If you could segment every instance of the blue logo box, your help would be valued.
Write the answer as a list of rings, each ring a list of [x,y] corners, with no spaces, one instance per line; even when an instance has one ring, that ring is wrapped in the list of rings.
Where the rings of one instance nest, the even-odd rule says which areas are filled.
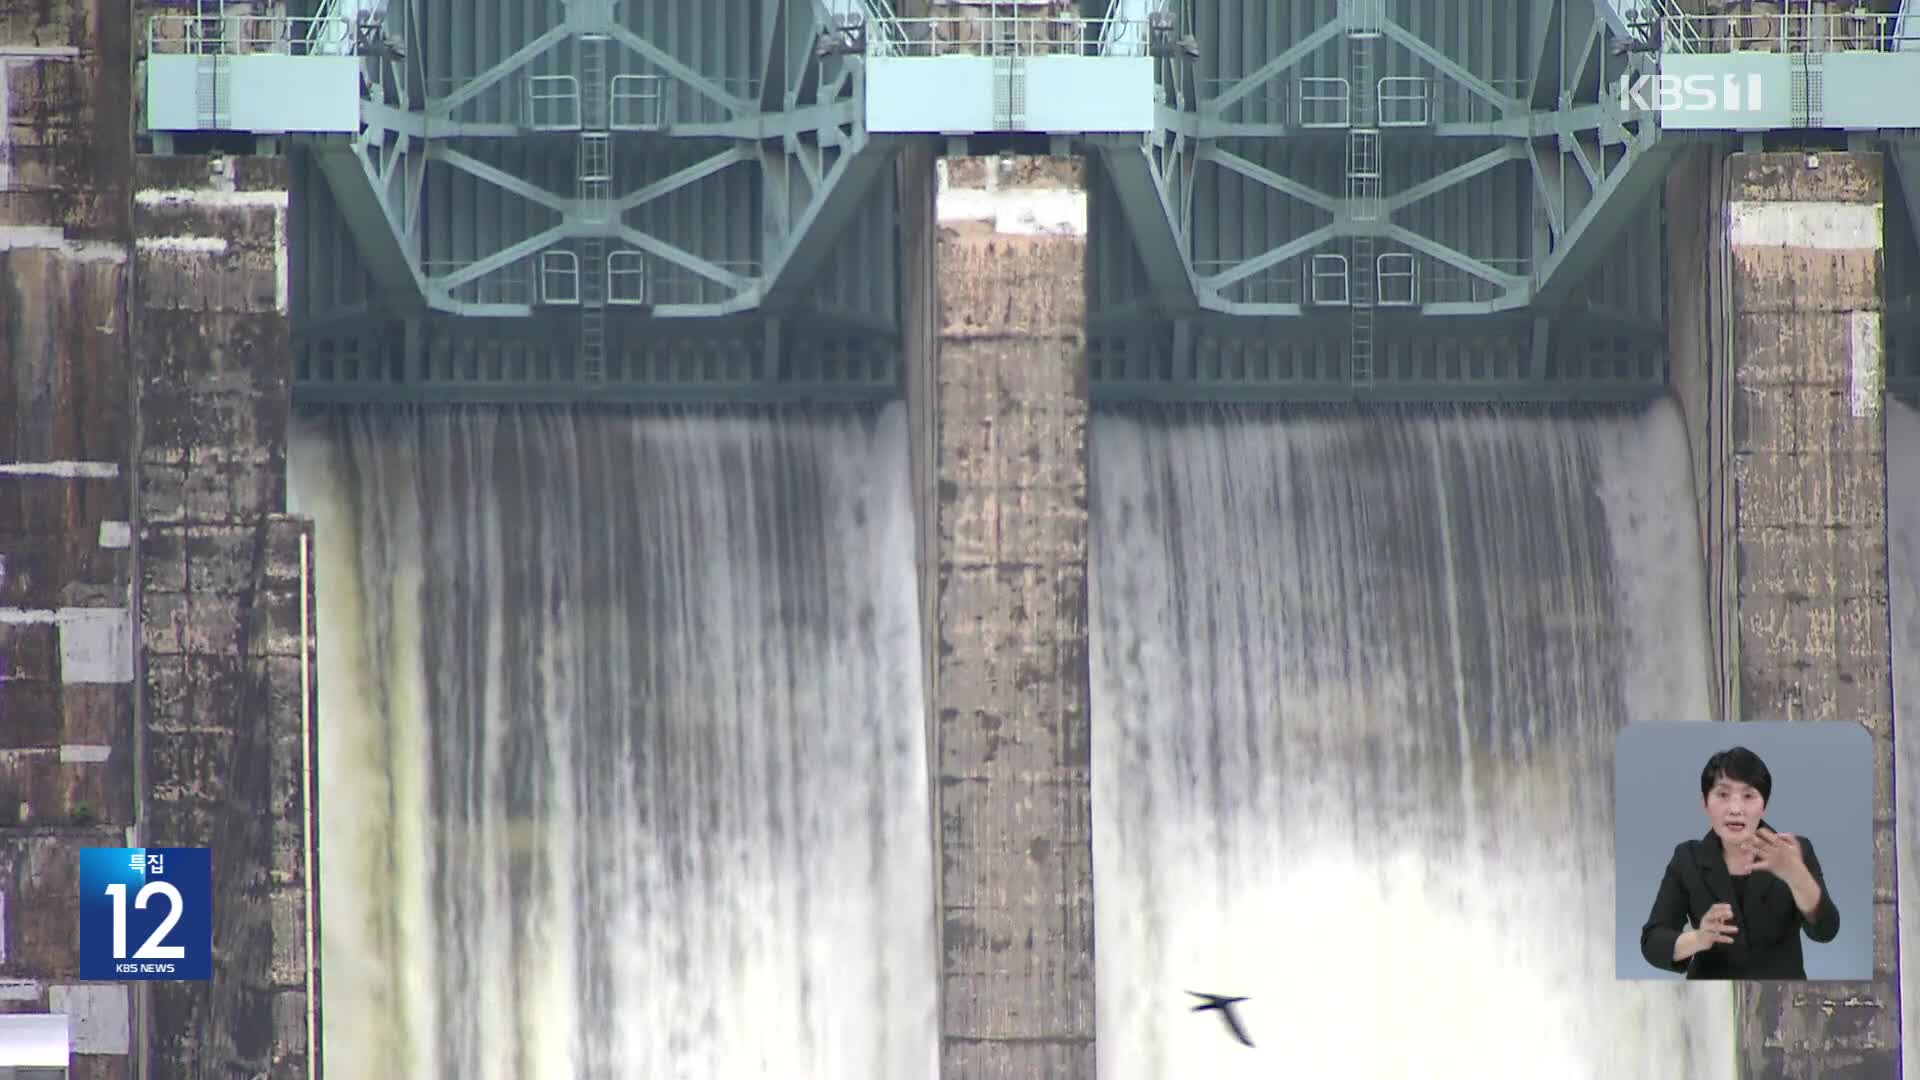
[[[87,980],[205,981],[211,978],[211,926],[212,880],[210,848],[87,848],[80,851],[80,977]]]

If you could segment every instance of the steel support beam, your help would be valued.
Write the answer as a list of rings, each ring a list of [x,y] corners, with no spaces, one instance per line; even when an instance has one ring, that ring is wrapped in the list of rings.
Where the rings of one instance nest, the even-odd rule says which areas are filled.
[[[1499,311],[1524,306],[1528,298],[1528,283],[1524,277],[1502,272],[1482,259],[1471,256],[1398,225],[1388,224],[1380,228],[1381,235],[1501,289],[1503,298],[1491,303],[1490,310]],[[1426,305],[1430,313],[1440,305]]]
[[[1679,140],[1660,136],[1656,127],[1646,126],[1644,138],[1627,143],[1627,154],[1594,186],[1584,208],[1571,217],[1570,225],[1557,237],[1554,249],[1540,264],[1534,276],[1534,302],[1549,309],[1564,305],[1598,264],[1623,226],[1642,210],[1664,180],[1681,147]]]
[[[1380,27],[1383,34],[1432,67],[1436,71],[1505,114],[1523,109],[1525,105],[1486,81],[1391,19],[1382,17]],[[1601,2],[1605,0],[1566,0],[1570,3]]]
[[[616,26],[610,29],[612,38],[639,56],[655,65],[683,85],[692,89],[707,99],[720,105],[736,117],[754,111],[755,105],[727,91],[624,27]]]
[[[1587,280],[1620,235],[1620,229],[1638,213],[1662,183],[1680,147],[1679,139],[1663,134],[1654,115],[1620,99],[1615,89],[1621,77],[1635,78],[1656,68],[1652,55],[1634,50],[1618,56],[1614,47],[1635,41],[1621,16],[1608,0],[1558,0],[1535,42],[1537,79],[1530,106],[1553,108],[1531,139],[1527,159],[1535,175],[1534,193],[1546,224],[1545,248],[1534,251],[1531,302],[1544,310],[1564,306]]]
[[[1219,293],[1224,289],[1282,262],[1310,252],[1315,248],[1343,234],[1338,224],[1328,224],[1279,245],[1217,274],[1200,279],[1208,294],[1205,299],[1211,309],[1234,313],[1251,314],[1255,312],[1237,310],[1253,306],[1220,300]]]
[[[577,199],[555,194],[505,171],[480,161],[458,149],[437,141],[429,144],[427,156],[429,161],[443,162],[509,193],[560,213],[578,213]]]
[[[405,214],[384,189],[388,187],[367,159],[365,142],[342,136],[321,136],[306,143],[326,181],[347,228],[364,260],[364,268],[397,314],[418,311],[426,306],[426,291],[416,245]]]
[[[1187,239],[1186,220],[1188,205],[1180,193],[1190,189],[1192,162],[1185,152],[1173,157],[1176,167],[1187,175],[1168,176],[1163,170],[1158,149],[1135,138],[1107,138],[1093,140],[1151,284],[1153,305],[1170,315],[1197,310],[1199,294]],[[1186,139],[1175,137],[1183,152]]]
[[[1218,165],[1255,181],[1281,194],[1309,204],[1317,209],[1338,217],[1344,213],[1344,199],[1340,196],[1329,195],[1253,162],[1238,154],[1211,144],[1202,149],[1199,156],[1202,161]]]
[[[570,29],[563,23],[550,28],[503,60],[462,84],[443,97],[430,100],[425,110],[429,120],[447,120],[459,108],[502,81],[523,71],[527,66],[570,36]],[[410,13],[415,9],[404,0],[398,0]]]
[[[813,183],[803,211],[789,229],[777,238],[776,254],[762,286],[762,304],[773,309],[787,308],[799,302],[845,227],[857,213],[883,171],[892,164],[899,143],[889,139],[872,137],[862,132],[842,144],[830,168]]]
[[[1920,136],[1902,134],[1888,139],[1887,146],[1894,174],[1905,202],[1914,238],[1920,242]]]
[[[1239,80],[1219,94],[1197,105],[1203,116],[1219,117],[1245,97],[1267,85],[1274,79],[1296,67],[1315,52],[1338,37],[1344,28],[1337,22],[1327,22],[1243,79]]]
[[[1558,90],[1566,82],[1559,44],[1563,39],[1566,14],[1564,0],[1526,0],[1530,17],[1529,54],[1533,57],[1532,91],[1528,103],[1529,110],[1536,112],[1551,110],[1558,104]],[[1536,340],[1543,335],[1536,331]]]
[[[1382,201],[1383,212],[1389,215],[1513,161],[1526,160],[1525,148],[1509,142],[1467,162],[1385,197]]]

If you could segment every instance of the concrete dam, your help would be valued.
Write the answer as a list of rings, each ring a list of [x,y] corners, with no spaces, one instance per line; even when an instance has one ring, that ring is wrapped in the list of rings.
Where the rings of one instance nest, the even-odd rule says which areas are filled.
[[[0,1078],[1173,1080],[1196,1076],[1920,1080],[1920,902],[1920,689],[1920,121],[1850,105],[1849,72],[1905,73],[1905,14],[1788,3],[1730,16],[1702,4],[1250,2],[612,4],[398,0],[372,5],[0,3],[0,1056],[31,1019],[66,1033],[61,1066],[0,1063]],[[1779,721],[1864,726],[1874,745],[1870,980],[1700,984],[1615,978],[1614,739],[1635,723]],[[209,847],[213,977],[199,982],[83,976],[83,850]],[[1612,93],[1624,72],[1754,71],[1792,56],[1797,113],[1702,117]],[[1234,994],[1253,1046],[1235,1043],[1187,992]],[[1824,105],[1807,104],[1809,57],[1826,64]]]

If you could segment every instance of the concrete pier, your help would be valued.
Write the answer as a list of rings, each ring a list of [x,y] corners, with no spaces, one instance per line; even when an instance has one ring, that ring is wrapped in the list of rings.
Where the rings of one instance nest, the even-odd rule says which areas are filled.
[[[134,354],[139,380],[139,522],[145,782],[142,832],[149,846],[211,846],[218,902],[214,919],[216,967],[211,983],[164,983],[151,989],[151,1079],[233,1074],[290,1079],[306,1075],[310,999],[318,1026],[318,943],[307,932],[319,898],[306,888],[317,867],[317,805],[307,776],[316,759],[311,521],[285,516],[286,439],[291,407],[287,316],[286,163],[278,158],[143,157],[137,161]]]
[[[132,147],[128,109],[130,21],[64,4],[0,4],[0,1012],[67,1014],[75,1080],[127,1080],[134,1075],[135,996],[125,984],[80,981],[77,934],[79,850],[127,845],[136,817],[137,783],[132,444],[134,387],[129,349]]]
[[[72,0],[38,5],[0,3],[0,1012],[66,1012],[79,1078],[308,1077],[308,1032],[318,1025],[315,930],[317,854],[310,842],[313,658],[301,619],[312,612],[312,578],[301,573],[306,520],[284,517],[285,432],[289,420],[285,163],[274,159],[135,156],[132,84],[136,44],[144,40],[144,7]],[[214,864],[212,983],[130,984],[78,980],[78,851],[84,847],[211,846]]]
[[[1710,589],[1708,601],[1721,719],[1860,723],[1870,729],[1875,747],[1875,975],[1870,983],[1754,983],[1741,989],[1740,1055],[1743,1080],[1883,1080],[1896,1074],[1899,1033],[1893,813],[1893,737],[1883,397],[1882,277],[1884,162],[1878,154],[1776,153],[1717,156],[1703,150],[1680,165],[1670,182],[1673,383],[1688,416]]]
[[[939,277],[941,329],[930,402],[935,450],[936,565],[934,693],[935,811],[938,829],[942,1077],[952,1080],[1090,1080],[1096,1074],[1087,630],[1087,391],[1083,352],[1085,244],[1080,237],[1013,236],[971,223],[942,231]]]

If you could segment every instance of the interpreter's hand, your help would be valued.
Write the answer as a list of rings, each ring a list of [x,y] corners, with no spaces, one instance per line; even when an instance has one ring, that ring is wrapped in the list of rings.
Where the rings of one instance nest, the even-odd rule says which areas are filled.
[[[1710,907],[1703,917],[1698,928],[1684,931],[1676,939],[1673,957],[1676,962],[1685,962],[1695,955],[1705,952],[1720,944],[1731,944],[1737,929],[1733,924],[1733,911],[1728,903],[1719,903]]]
[[[1786,881],[1792,881],[1807,871],[1800,843],[1795,835],[1767,831],[1758,833],[1750,840],[1754,868],[1765,870]]]
[[[1733,922],[1734,914],[1729,903],[1717,903],[1710,907],[1702,919],[1700,926],[1696,932],[1704,947],[1709,948],[1719,944],[1729,944],[1733,942],[1737,929]]]

